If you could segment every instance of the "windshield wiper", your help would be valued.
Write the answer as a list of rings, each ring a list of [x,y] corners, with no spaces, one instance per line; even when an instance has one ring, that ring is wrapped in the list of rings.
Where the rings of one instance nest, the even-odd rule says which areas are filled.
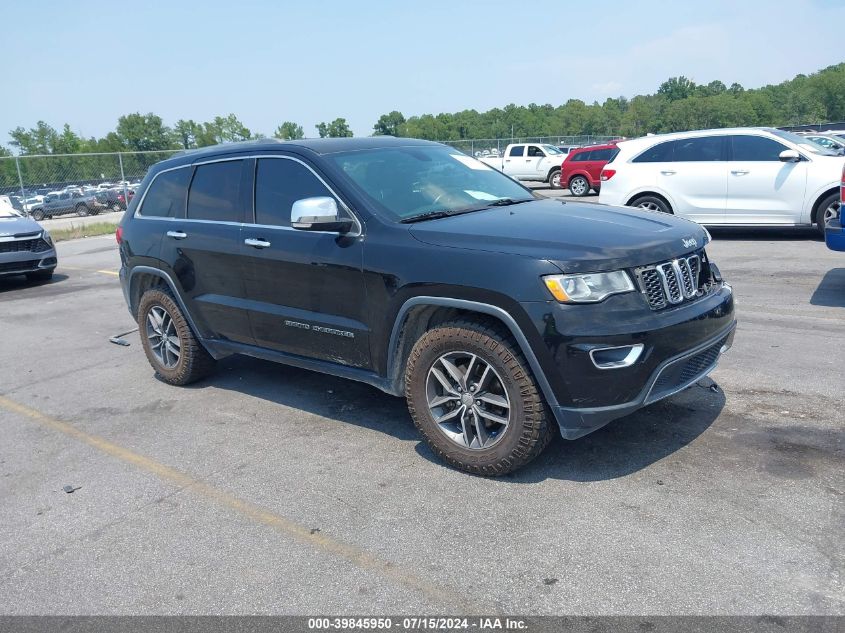
[[[500,198],[496,200],[491,202],[486,206],[508,206],[522,203],[527,202],[533,200],[533,198],[526,199],[520,200],[515,200],[511,198]]]
[[[453,216],[482,210],[497,206],[509,206],[533,200],[533,198],[522,200],[515,200],[511,198],[498,198],[498,199],[480,204],[452,210],[452,211],[439,210],[431,211],[401,219],[399,223],[410,223]]]
[[[401,219],[399,223],[410,223],[447,217],[453,214],[446,211],[440,210],[426,212]]]

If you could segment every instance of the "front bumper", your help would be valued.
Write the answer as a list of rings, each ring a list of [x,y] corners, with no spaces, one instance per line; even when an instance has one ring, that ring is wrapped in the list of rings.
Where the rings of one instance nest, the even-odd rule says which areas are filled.
[[[4,276],[24,274],[30,272],[35,272],[55,269],[57,265],[57,257],[55,247],[48,250],[39,252],[29,252],[29,251],[10,253],[0,253],[0,277]]]
[[[736,324],[734,321],[727,330],[702,344],[677,356],[664,361],[652,375],[637,397],[632,401],[617,405],[589,408],[570,408],[559,406],[553,407],[553,412],[561,430],[561,435],[566,439],[577,439],[598,429],[615,419],[625,416],[645,406],[670,396],[690,386],[713,371],[716,367],[719,357],[732,346]]]
[[[633,293],[612,297],[599,304],[575,306],[552,303],[522,304],[540,331],[545,347],[543,357],[538,359],[555,398],[548,399],[564,439],[576,439],[638,409],[686,388],[713,370],[721,354],[731,346],[736,325],[732,290],[728,284],[721,284],[717,289],[701,299],[673,308],[655,311],[646,308],[642,298]],[[621,350],[620,360],[631,348],[638,348],[635,361],[600,367],[599,354],[614,349]]]

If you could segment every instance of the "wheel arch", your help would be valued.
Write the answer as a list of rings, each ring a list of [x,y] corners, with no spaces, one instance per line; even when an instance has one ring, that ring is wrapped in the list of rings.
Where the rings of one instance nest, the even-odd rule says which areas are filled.
[[[821,208],[821,203],[829,196],[837,193],[839,190],[839,186],[834,186],[818,195],[813,204],[811,211],[810,220],[813,224],[817,222],[817,216]]]
[[[562,167],[560,166],[554,166],[549,169],[549,170],[547,174],[546,181],[550,182],[552,177],[555,172],[561,172],[562,174]]]
[[[205,346],[201,334],[185,304],[174,282],[168,273],[162,270],[148,266],[136,266],[131,269],[127,283],[127,301],[132,315],[137,319],[137,311],[141,296],[149,289],[157,287],[164,287],[168,289],[174,298],[198,341]]]
[[[624,204],[624,206],[630,206],[639,199],[645,197],[649,196],[658,198],[664,201],[669,207],[670,211],[674,212],[674,206],[671,200],[666,196],[655,191],[648,190],[646,191],[641,191],[631,196]]]
[[[558,404],[555,395],[541,366],[526,336],[512,315],[502,308],[491,304],[449,297],[417,296],[405,301],[398,312],[391,331],[387,352],[387,380],[391,392],[401,396],[403,392],[403,373],[412,348],[423,332],[440,323],[459,318],[475,318],[501,328],[511,335],[526,359],[549,406],[554,408]]]

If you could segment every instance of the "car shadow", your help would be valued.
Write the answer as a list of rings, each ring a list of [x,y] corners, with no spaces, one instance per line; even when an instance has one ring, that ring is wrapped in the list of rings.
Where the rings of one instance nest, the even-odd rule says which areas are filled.
[[[586,482],[615,479],[634,473],[686,446],[713,424],[725,405],[724,393],[707,377],[679,394],[618,420],[580,440],[568,441],[561,439],[555,424],[553,441],[537,459],[520,470],[499,480],[510,483],[531,483],[552,479]],[[217,374],[188,388],[201,389],[210,386],[234,391],[334,420],[387,434],[400,440],[416,442],[415,449],[420,456],[444,468],[452,468],[439,460],[421,439],[411,420],[404,399],[386,394],[369,385],[270,362],[233,355],[219,362]]]
[[[810,299],[810,305],[833,307],[845,307],[845,268],[835,268],[827,272],[815,290]]]
[[[22,289],[46,286],[62,282],[68,279],[68,275],[58,273],[54,273],[50,280],[42,281],[30,281],[23,275],[14,275],[6,277],[0,277],[0,293],[11,292]]]

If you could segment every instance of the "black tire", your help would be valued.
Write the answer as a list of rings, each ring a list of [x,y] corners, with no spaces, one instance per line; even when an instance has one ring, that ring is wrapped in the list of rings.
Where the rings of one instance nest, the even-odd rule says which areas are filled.
[[[526,360],[511,337],[491,327],[467,319],[440,325],[426,332],[414,345],[407,364],[405,378],[405,394],[411,416],[416,427],[436,455],[455,468],[474,474],[488,476],[502,475],[522,467],[537,457],[548,444],[552,436],[552,429],[548,421],[545,404]],[[476,355],[502,378],[501,384],[510,402],[509,422],[499,438],[488,448],[468,448],[447,437],[436,422],[429,407],[427,395],[427,381],[431,369],[441,356],[452,352],[465,352]]]
[[[584,177],[579,175],[572,178],[569,182],[569,188],[571,195],[578,197],[587,195],[590,190],[590,185],[588,180]]]
[[[48,270],[44,270],[26,273],[27,280],[35,282],[48,281],[52,278],[54,273],[54,269],[50,269]]]
[[[89,215],[89,210],[87,206],[83,204],[78,204],[75,208],[76,214],[80,217],[84,217]]]
[[[38,221],[45,219],[45,214],[43,210],[41,209],[35,209],[31,212],[31,216],[33,220]]]
[[[841,213],[841,206],[839,203],[839,193],[834,193],[822,200],[817,209],[815,223],[818,231],[822,238],[824,238],[826,220],[835,217]]]
[[[171,385],[187,385],[208,376],[215,369],[215,361],[196,338],[177,303],[168,291],[158,288],[153,288],[145,292],[140,299],[138,311],[139,332],[143,348],[148,360],[160,379]],[[158,359],[147,334],[148,316],[152,308],[163,308],[172,320],[179,342],[180,356],[175,366],[168,368]]]
[[[654,196],[646,195],[648,196],[642,196],[630,202],[628,206],[645,209],[645,210],[658,211],[664,213],[673,214],[673,211],[667,202],[661,198]]]
[[[558,189],[562,188],[560,179],[561,175],[561,169],[554,169],[550,174],[548,179],[548,183],[551,189]]]
[[[109,208],[114,212],[118,212],[121,208],[120,204],[117,202],[113,202],[110,206]]]

